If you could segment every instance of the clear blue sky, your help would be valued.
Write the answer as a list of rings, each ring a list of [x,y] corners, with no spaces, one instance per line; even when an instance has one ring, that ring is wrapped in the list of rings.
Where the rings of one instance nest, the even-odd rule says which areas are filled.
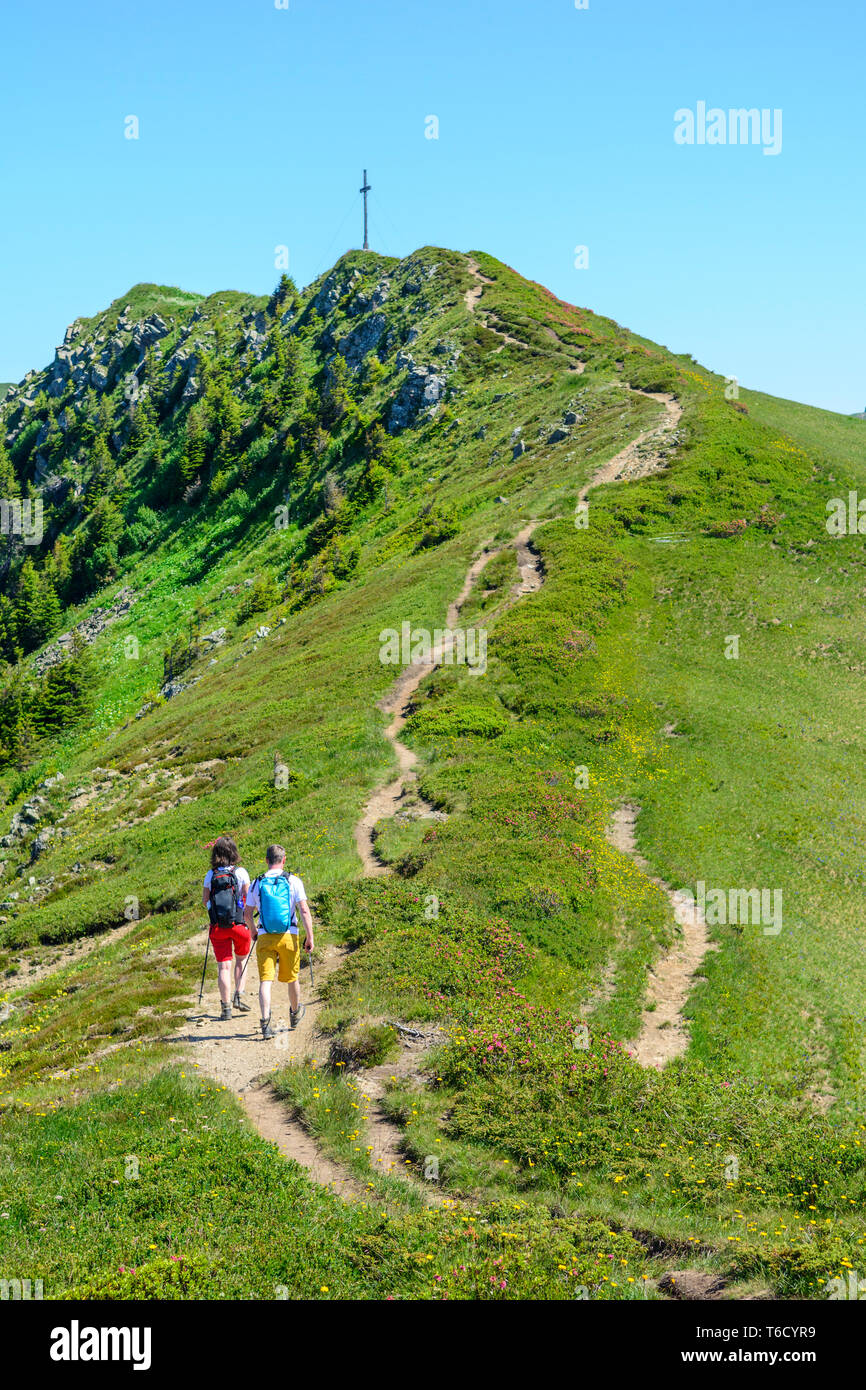
[[[3,215],[0,230],[0,380],[18,380],[29,367],[45,365],[72,318],[99,310],[139,280],[210,292],[228,287],[265,293],[275,284],[274,246],[289,245],[291,273],[302,287],[361,238],[358,190],[365,165],[373,183],[371,245],[401,256],[424,244],[488,251],[571,302],[587,306],[754,388],[848,413],[866,407],[864,356],[864,8],[861,0],[730,0],[723,5],[681,0],[591,0],[584,11],[563,0],[294,0],[285,11],[269,0],[41,0],[6,8],[3,19],[2,156]],[[768,157],[760,147],[676,145],[673,112],[701,101],[716,107],[782,108],[782,152]],[[577,244],[589,246],[589,270],[573,268]],[[425,117],[439,117],[439,140],[425,139]],[[124,118],[140,121],[139,140],[124,139]]]

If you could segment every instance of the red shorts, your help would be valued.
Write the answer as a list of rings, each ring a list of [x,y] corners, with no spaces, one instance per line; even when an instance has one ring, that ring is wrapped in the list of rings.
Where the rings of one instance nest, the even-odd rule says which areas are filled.
[[[215,958],[219,962],[232,961],[232,946],[238,957],[244,958],[250,953],[252,942],[251,935],[247,927],[242,924],[236,924],[230,927],[224,927],[212,926],[209,933]]]

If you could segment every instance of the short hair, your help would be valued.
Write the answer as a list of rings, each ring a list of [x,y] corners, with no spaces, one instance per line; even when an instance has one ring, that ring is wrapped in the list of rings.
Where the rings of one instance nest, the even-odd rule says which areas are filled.
[[[266,849],[266,857],[268,865],[272,867],[286,859],[286,851],[281,845],[273,844]]]
[[[215,870],[220,867],[235,866],[239,861],[239,852],[236,844],[230,836],[220,836],[214,842],[211,852],[211,867]]]

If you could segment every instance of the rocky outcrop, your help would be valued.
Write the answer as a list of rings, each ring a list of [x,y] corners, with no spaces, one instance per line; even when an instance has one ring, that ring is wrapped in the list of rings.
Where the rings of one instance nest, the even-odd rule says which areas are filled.
[[[191,350],[183,347],[178,347],[165,362],[162,367],[162,371],[172,383],[184,375],[188,379],[194,375],[199,366],[200,359],[198,354]]]
[[[352,371],[356,371],[368,353],[377,348],[387,328],[388,321],[384,313],[373,313],[363,320],[348,334],[339,340],[338,349]]]
[[[170,332],[169,327],[158,313],[153,313],[145,319],[136,323],[133,329],[132,338],[133,345],[142,352]]]
[[[341,272],[335,271],[327,276],[316,296],[312,302],[312,307],[323,319],[335,308],[343,292],[342,288],[343,278]]]
[[[46,826],[37,834],[30,847],[30,862],[33,863],[50,847],[50,842],[54,837],[56,832],[53,826]]]
[[[45,797],[37,794],[32,797],[19,808],[12,816],[9,832],[0,839],[0,847],[8,848],[13,846],[29,836],[38,824],[42,820],[48,807],[48,802]]]
[[[73,646],[76,634],[88,644],[92,643],[105,628],[129,611],[137,598],[131,588],[127,587],[120,591],[110,605],[96,608],[72,630],[61,635],[33,659],[33,665],[37,674],[42,674],[63,659]]]
[[[447,386],[447,377],[431,368],[415,364],[407,354],[399,354],[398,363],[402,359],[408,363],[408,375],[391,404],[388,421],[388,431],[392,434],[415,425],[424,419],[429,419],[436,411],[444,396]]]
[[[244,326],[243,341],[245,349],[256,349],[263,346],[267,340],[267,320],[264,312],[260,311],[243,319]]]

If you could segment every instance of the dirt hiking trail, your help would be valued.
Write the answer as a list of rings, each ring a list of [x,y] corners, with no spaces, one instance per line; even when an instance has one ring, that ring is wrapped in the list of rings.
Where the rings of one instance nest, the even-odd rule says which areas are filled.
[[[476,281],[464,294],[464,301],[469,312],[478,319],[486,330],[493,333],[502,340],[502,345],[494,351],[494,355],[502,352],[506,344],[537,353],[539,349],[498,327],[493,312],[482,309],[480,303],[486,285],[494,284],[493,280],[482,272],[476,258],[466,255],[466,268]],[[551,326],[545,326],[545,332],[562,351],[569,354],[572,358],[567,370],[578,375],[584,371],[586,365],[579,359],[574,357],[572,350],[561,340]]]
[[[303,1165],[315,1181],[348,1200],[373,1199],[368,1186],[342,1165],[328,1158],[271,1087],[268,1075],[290,1063],[309,1058],[323,1064],[329,1057],[329,1044],[317,1028],[323,1003],[320,987],[345,959],[346,951],[330,945],[314,963],[315,988],[311,988],[308,967],[302,967],[300,982],[306,1012],[294,1031],[290,1029],[287,989],[275,982],[272,997],[274,1040],[261,1041],[256,961],[251,960],[243,990],[252,1010],[221,1023],[215,968],[210,962],[201,1007],[194,1008],[172,1041],[185,1045],[194,1064],[215,1081],[238,1096],[255,1128],[287,1157]],[[398,737],[408,718],[408,704],[422,680],[449,655],[461,609],[487,562],[500,551],[487,544],[469,565],[460,591],[447,610],[445,631],[427,661],[415,663],[404,670],[379,706],[393,717],[384,732],[399,762],[397,779],[373,792],[355,828],[355,840],[366,878],[391,872],[375,855],[374,833],[377,822],[393,816],[415,782],[417,757]],[[396,1060],[346,1077],[360,1096],[363,1138],[374,1171],[412,1182],[413,1189],[429,1204],[444,1200],[435,1188],[416,1181],[400,1148],[402,1131],[388,1119],[381,1104],[388,1081],[410,1077],[419,1082],[425,1054],[442,1035],[429,1027],[398,1033],[402,1054]],[[543,577],[540,560],[529,545],[536,521],[530,520],[512,540],[520,576],[502,608],[540,587]],[[204,929],[175,950],[205,950],[208,935]],[[439,814],[415,792],[415,797],[431,816]]]
[[[417,755],[397,737],[407,722],[411,698],[423,680],[437,668],[453,651],[453,633],[458,623],[460,611],[487,563],[505,547],[491,548],[488,541],[468,568],[461,590],[448,607],[443,639],[433,647],[429,661],[413,663],[403,671],[389,692],[379,703],[379,708],[393,717],[383,733],[392,746],[398,760],[398,775],[395,780],[375,791],[369,799],[355,828],[354,837],[365,876],[381,876],[390,871],[379,859],[375,850],[375,827],[379,821],[393,818],[410,791],[425,810],[421,813],[432,818],[438,814],[433,806],[422,798],[415,788]],[[539,557],[530,547],[530,538],[538,522],[534,520],[525,524],[510,544],[515,548],[520,579],[511,592],[508,603],[539,589],[544,579]]]
[[[660,471],[666,464],[667,455],[676,443],[675,433],[683,412],[682,404],[672,394],[660,392],[640,392],[664,406],[664,414],[661,420],[640,434],[615,456],[602,465],[582,488],[579,494],[579,502],[585,502],[591,490],[607,483],[634,481]]]
[[[718,950],[718,946],[709,941],[706,922],[691,895],[686,892],[674,890],[662,880],[648,874],[648,864],[636,849],[635,826],[640,807],[628,802],[616,810],[607,836],[615,848],[629,855],[639,868],[667,894],[682,934],[650,970],[646,1007],[643,1012],[638,1038],[626,1047],[641,1065],[661,1069],[673,1058],[684,1054],[689,1044],[689,1030],[682,1013],[694,985],[694,978],[708,952]]]
[[[348,1199],[360,1195],[361,1188],[344,1169],[324,1156],[299,1122],[293,1119],[288,1106],[274,1095],[267,1076],[291,1061],[310,1057],[322,1062],[327,1055],[327,1044],[317,1032],[316,1022],[322,1006],[320,986],[342,963],[346,953],[336,947],[328,947],[314,966],[316,987],[311,989],[309,969],[305,964],[301,972],[301,993],[307,1010],[294,1031],[290,1029],[287,987],[275,982],[272,988],[272,1018],[276,1036],[271,1042],[261,1040],[256,961],[252,958],[244,981],[244,999],[251,1006],[248,1014],[233,1013],[231,1021],[220,1022],[220,1005],[214,968],[211,960],[201,1006],[196,1005],[183,1028],[170,1040],[186,1045],[191,1061],[214,1081],[239,1097],[252,1123],[265,1139],[276,1143],[282,1153],[305,1166],[316,1181]],[[183,945],[204,951],[208,935],[204,929]]]

